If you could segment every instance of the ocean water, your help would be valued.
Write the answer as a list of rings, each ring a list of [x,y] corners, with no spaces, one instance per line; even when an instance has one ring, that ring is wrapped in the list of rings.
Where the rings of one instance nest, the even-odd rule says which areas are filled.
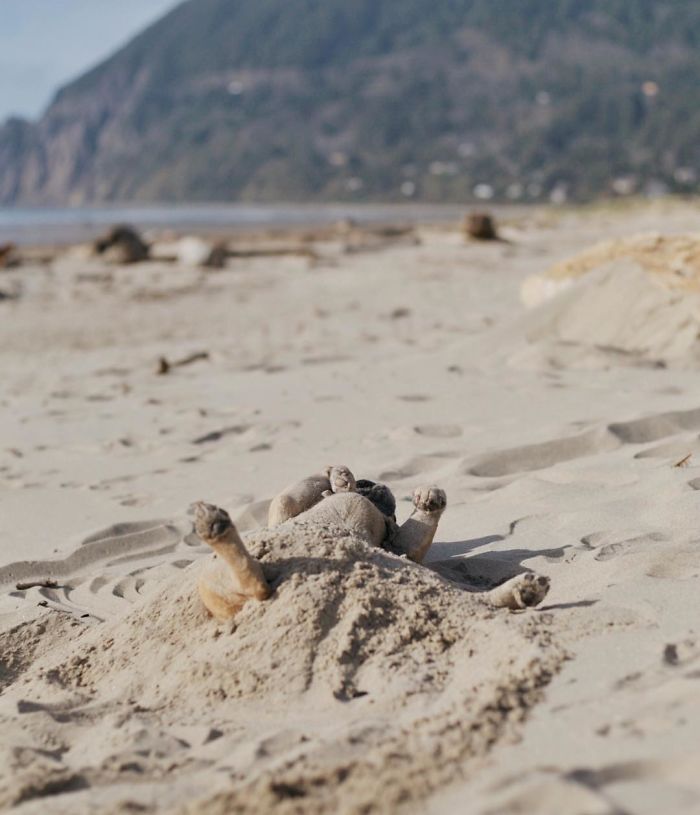
[[[467,207],[432,205],[237,205],[112,206],[65,208],[0,208],[0,243],[12,242],[21,245],[51,245],[91,239],[115,224],[129,224],[141,230],[157,228],[196,232],[235,230],[270,227],[319,226],[351,218],[359,223],[444,222],[460,220]]]

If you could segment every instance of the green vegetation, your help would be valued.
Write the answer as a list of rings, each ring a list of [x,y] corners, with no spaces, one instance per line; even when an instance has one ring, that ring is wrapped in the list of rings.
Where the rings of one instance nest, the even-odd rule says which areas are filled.
[[[59,92],[50,110],[37,125],[13,122],[0,129],[0,203],[96,200],[273,200],[344,199],[397,200],[409,195],[426,200],[470,200],[477,186],[482,195],[540,200],[554,194],[574,200],[648,188],[693,193],[700,177],[700,5],[690,0],[317,0],[189,0],[135,39],[119,53]]]

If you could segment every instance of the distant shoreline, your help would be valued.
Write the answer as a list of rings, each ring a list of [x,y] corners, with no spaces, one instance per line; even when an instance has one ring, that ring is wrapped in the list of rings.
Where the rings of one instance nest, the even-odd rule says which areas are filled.
[[[367,204],[338,204],[325,205],[287,204],[274,205],[222,204],[146,205],[123,204],[110,206],[50,208],[0,208],[0,243],[11,242],[20,245],[61,245],[89,240],[116,223],[127,223],[140,230],[156,229],[202,233],[228,230],[266,229],[322,226],[348,219],[370,224],[403,222],[416,223],[447,223],[460,220],[468,210],[476,209],[473,205]],[[488,207],[498,212],[522,211],[522,207]]]

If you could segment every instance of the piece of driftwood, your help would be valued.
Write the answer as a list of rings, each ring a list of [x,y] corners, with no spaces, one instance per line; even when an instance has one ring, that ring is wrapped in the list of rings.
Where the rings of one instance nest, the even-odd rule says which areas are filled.
[[[227,257],[243,259],[247,258],[266,257],[299,256],[314,259],[318,256],[309,246],[302,246],[292,245],[290,246],[270,246],[229,248],[227,252]]]
[[[674,464],[674,468],[684,468],[688,466],[692,457],[692,453],[690,453]]]
[[[194,353],[182,359],[170,362],[166,357],[160,357],[158,364],[157,375],[165,375],[169,373],[172,368],[181,367],[186,366],[198,361],[208,360],[210,356],[208,351]]]
[[[499,240],[495,219],[488,213],[477,212],[467,215],[465,221],[465,232],[468,237],[473,240],[484,241],[494,241]]]
[[[0,244],[0,268],[12,268],[20,265],[20,259],[17,253],[15,244],[10,243],[6,243],[4,244]]]
[[[149,246],[135,229],[127,225],[120,225],[114,227],[106,234],[94,242],[94,252],[108,262],[117,265],[136,263],[146,260],[149,255]]]

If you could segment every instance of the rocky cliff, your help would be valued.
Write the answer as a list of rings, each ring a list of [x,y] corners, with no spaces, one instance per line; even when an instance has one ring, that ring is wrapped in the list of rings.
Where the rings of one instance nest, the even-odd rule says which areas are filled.
[[[700,6],[692,0],[498,0],[188,0],[112,57],[60,91],[39,122],[8,121],[0,130],[0,204],[77,203],[108,201],[379,199],[468,200],[474,198],[582,200],[603,194],[651,190],[694,191],[700,164]]]

